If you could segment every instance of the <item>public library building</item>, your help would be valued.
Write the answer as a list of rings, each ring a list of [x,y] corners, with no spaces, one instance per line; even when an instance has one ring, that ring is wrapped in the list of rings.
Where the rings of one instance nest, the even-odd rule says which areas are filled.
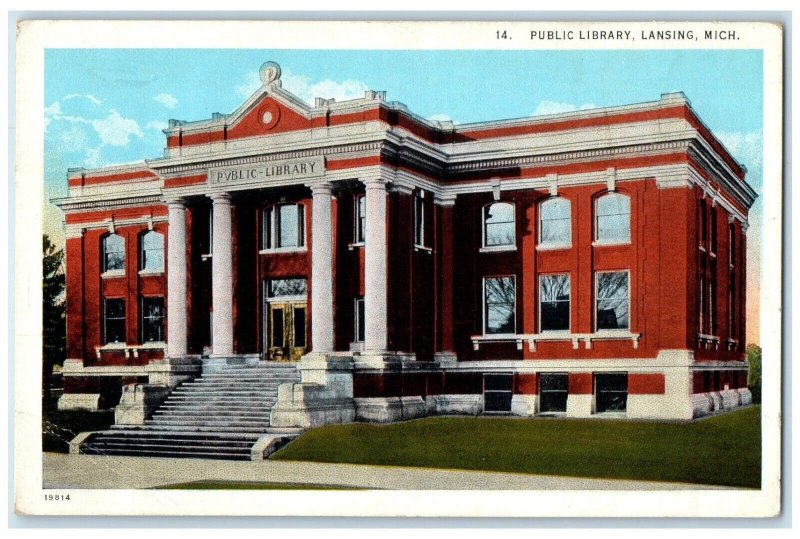
[[[129,165],[68,171],[69,195],[55,201],[66,214],[67,352],[60,409],[116,409],[119,424],[147,424],[173,393],[214,375],[292,371],[293,376],[272,388],[275,397],[262,403],[270,427],[306,427],[335,422],[397,420],[436,414],[508,414],[687,419],[750,403],[745,356],[745,247],[748,213],[757,195],[745,180],[746,171],[703,123],[682,93],[667,93],[657,101],[544,116],[457,125],[423,119],[378,91],[367,91],[364,98],[340,102],[318,98],[313,108],[282,88],[279,65],[267,61],[261,68],[262,87],[235,111],[199,121],[169,121],[164,156]],[[249,396],[227,396],[246,407]]]

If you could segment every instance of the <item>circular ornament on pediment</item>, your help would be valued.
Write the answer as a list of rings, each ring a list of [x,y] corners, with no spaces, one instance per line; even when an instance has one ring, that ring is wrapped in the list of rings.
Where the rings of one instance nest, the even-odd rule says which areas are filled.
[[[259,109],[258,116],[259,119],[266,129],[271,129],[276,126],[280,118],[280,108],[275,104],[270,102],[265,104]]]
[[[281,75],[281,68],[277,63],[272,61],[268,61],[263,64],[260,69],[259,73],[261,80],[263,84],[269,84],[279,79]]]

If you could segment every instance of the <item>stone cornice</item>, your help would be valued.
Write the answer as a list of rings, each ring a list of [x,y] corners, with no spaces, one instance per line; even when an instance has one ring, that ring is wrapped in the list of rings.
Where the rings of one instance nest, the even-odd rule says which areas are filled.
[[[133,196],[119,196],[112,199],[99,199],[92,197],[83,197],[75,199],[67,197],[50,200],[52,203],[61,209],[66,212],[101,209],[111,209],[135,206],[143,206],[163,203],[163,199],[160,193],[155,195]]]
[[[190,163],[171,165],[167,162],[153,164],[153,169],[158,171],[165,179],[201,172],[203,173],[211,167],[223,167],[256,164],[282,160],[321,156],[344,156],[348,154],[355,154],[369,152],[379,152],[383,149],[385,142],[379,141],[351,144],[345,144],[334,146],[323,146],[301,150],[291,150],[268,154],[249,155],[225,158],[217,158],[199,159]]]

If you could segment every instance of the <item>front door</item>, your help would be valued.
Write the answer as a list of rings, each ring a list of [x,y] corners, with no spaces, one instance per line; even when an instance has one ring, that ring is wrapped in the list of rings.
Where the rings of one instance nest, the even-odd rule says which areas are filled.
[[[267,358],[272,361],[298,361],[306,350],[306,336],[307,308],[305,302],[268,302],[267,307]]]

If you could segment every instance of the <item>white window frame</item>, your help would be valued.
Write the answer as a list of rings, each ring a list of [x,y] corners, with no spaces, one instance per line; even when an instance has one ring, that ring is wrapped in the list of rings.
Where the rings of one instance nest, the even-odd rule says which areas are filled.
[[[277,203],[262,209],[261,244],[260,254],[282,253],[293,252],[307,252],[307,239],[305,205],[299,202],[287,202],[285,203]],[[280,207],[291,206],[296,207],[297,229],[297,233],[296,238],[298,245],[292,246],[278,246],[278,235],[280,223]]]
[[[102,311],[103,324],[102,345],[115,345],[113,344],[124,345],[127,340],[128,320],[126,298],[120,297],[112,297],[110,298],[103,298],[103,313]],[[107,324],[108,320],[107,305],[108,301],[122,301],[123,313],[122,319],[123,323],[123,341],[109,341],[108,336]],[[114,320],[119,320],[119,318],[114,318]]]
[[[571,332],[572,300],[571,275],[569,272],[559,272],[555,273],[539,274],[539,279],[538,300],[537,304],[538,310],[537,315],[538,325],[540,333],[553,334],[568,334]],[[558,276],[560,275],[566,275],[569,281],[570,288],[569,311],[569,327],[565,330],[544,330],[542,327],[542,321],[543,319],[541,314],[542,298],[542,288],[541,290],[542,280],[547,277]]]
[[[139,235],[139,275],[152,275],[163,274],[165,269],[166,259],[165,238],[163,234],[155,230],[149,230]],[[150,269],[145,269],[144,265],[145,261],[145,253],[147,250],[144,245],[145,237],[152,234],[160,235],[161,243],[162,263],[160,268]],[[157,249],[148,249],[152,251]]]
[[[593,225],[594,229],[593,240],[593,245],[597,246],[614,245],[627,245],[631,244],[632,231],[631,228],[631,217],[632,213],[631,198],[629,195],[615,191],[608,191],[594,199],[593,209],[594,213]],[[600,214],[599,216],[598,205],[602,199],[609,196],[614,197],[624,197],[628,202],[628,217],[627,238],[614,238],[602,239],[598,236],[600,231],[599,222]]]
[[[629,269],[618,269],[616,270],[596,270],[594,273],[594,282],[593,313],[594,325],[595,333],[605,335],[618,333],[627,335],[632,332],[631,288],[632,288],[631,278]],[[628,286],[627,291],[628,319],[628,328],[598,329],[598,296],[599,274],[626,273]]]
[[[153,295],[155,296],[141,296],[139,319],[140,326],[139,330],[140,334],[140,343],[159,343],[163,344],[165,341],[166,329],[165,325],[166,313],[166,303],[163,296]],[[158,341],[145,341],[144,322],[146,318],[151,319],[150,317],[145,317],[144,306],[144,302],[149,299],[162,299],[162,316],[160,317],[161,323],[161,333],[162,339]]]
[[[413,201],[414,209],[414,246],[418,248],[426,248],[425,226],[426,224],[425,217],[425,190],[419,190],[414,193]]]
[[[125,239],[122,235],[112,232],[102,237],[101,242],[101,246],[102,266],[101,270],[102,277],[115,277],[124,275],[127,267],[128,259],[127,261],[126,243]],[[122,268],[108,269],[107,264],[107,254],[108,252],[106,246],[107,240],[113,236],[115,236],[120,238],[122,242]]]
[[[517,249],[516,211],[516,204],[510,201],[498,200],[486,204],[481,207],[481,227],[482,239],[480,252],[491,252],[514,251]],[[487,245],[486,230],[486,209],[497,204],[502,204],[511,206],[512,210],[512,219],[511,224],[514,236],[513,242],[508,244],[491,245]]]
[[[558,195],[547,198],[538,204],[537,227],[537,250],[551,250],[568,249],[572,247],[573,231],[573,225],[572,202],[569,198]],[[543,225],[543,206],[557,199],[560,199],[567,202],[569,206],[569,242],[543,242],[542,237]]]
[[[484,336],[497,337],[512,336],[517,334],[517,297],[516,274],[507,274],[505,275],[498,275],[486,276],[482,278],[482,333]],[[513,279],[514,287],[514,296],[513,319],[514,331],[510,333],[487,333],[487,325],[486,286],[486,282],[488,279],[509,278],[509,277]]]
[[[353,199],[353,234],[352,241],[349,245],[349,247],[360,246],[364,246],[365,242],[367,222],[366,217],[366,194],[356,194]],[[362,227],[360,215],[360,206],[363,202],[364,210],[364,222]]]

